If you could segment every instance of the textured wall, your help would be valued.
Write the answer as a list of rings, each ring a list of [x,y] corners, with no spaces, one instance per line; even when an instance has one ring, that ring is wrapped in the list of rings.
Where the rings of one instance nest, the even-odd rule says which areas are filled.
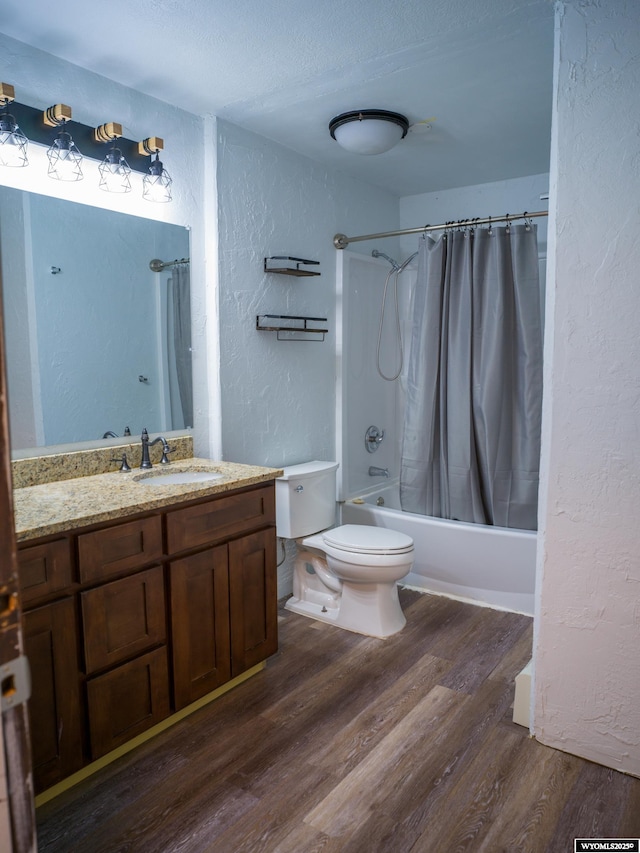
[[[640,776],[640,528],[638,524],[640,468],[639,317],[640,221],[637,190],[640,161],[640,119],[637,108],[640,80],[640,7],[635,0],[600,1],[558,4],[554,134],[552,142],[550,256],[557,259],[550,266],[548,284],[545,395],[538,569],[533,732],[541,742]]]
[[[325,169],[306,158],[226,122],[219,122],[218,163],[220,268],[221,365],[224,458],[247,463],[277,466],[294,464],[310,459],[334,459],[336,342],[335,326],[336,252],[331,241],[337,231],[354,234],[397,227],[398,200],[387,193]],[[257,313],[304,315],[328,318],[329,333],[324,342],[277,342],[275,333],[255,331]],[[263,273],[264,256],[289,255],[320,261],[320,277],[293,277]]]

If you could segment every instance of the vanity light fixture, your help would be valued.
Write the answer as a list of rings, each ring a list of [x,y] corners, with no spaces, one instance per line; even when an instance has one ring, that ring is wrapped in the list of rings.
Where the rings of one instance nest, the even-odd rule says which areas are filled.
[[[164,167],[159,155],[165,144],[160,137],[149,137],[140,142],[123,138],[121,124],[111,122],[95,127],[76,122],[74,134],[80,141],[81,153],[68,130],[68,124],[72,119],[72,108],[64,104],[56,104],[44,110],[15,102],[14,85],[0,82],[0,166],[28,167],[27,149],[29,145],[44,146],[48,160],[48,174],[52,179],[68,182],[83,181],[83,161],[86,157],[96,161],[99,173],[99,188],[107,192],[125,194],[132,190],[131,173],[135,171],[143,176],[143,197],[149,201],[168,202],[172,200],[172,179]],[[53,142],[51,128],[58,129]]]
[[[98,169],[100,175],[99,188],[107,192],[116,193],[126,193],[131,191],[131,183],[130,178],[131,170],[120,149],[116,146],[116,142],[122,135],[122,125],[111,121],[94,129],[94,137],[97,142],[111,143],[111,146]]]
[[[15,91],[12,85],[5,83],[0,83],[0,103],[1,107],[0,118],[0,165],[14,167],[23,167],[28,165],[27,151],[28,141],[26,136],[20,129],[13,115],[8,112],[8,107],[15,99]]]
[[[171,188],[172,180],[159,158],[159,151],[163,149],[164,144],[162,139],[158,137],[150,137],[138,143],[138,153],[152,155],[148,173],[143,177],[143,198],[149,201],[162,203],[171,201]]]
[[[407,118],[401,114],[384,110],[368,109],[343,113],[333,118],[329,124],[329,129],[331,137],[336,140],[341,147],[350,152],[366,155],[380,154],[389,150],[408,134],[409,122]]]
[[[47,156],[49,160],[48,175],[54,179],[69,182],[75,182],[83,179],[81,164],[83,159],[71,136],[66,130],[66,124],[72,117],[71,107],[63,104],[57,104],[47,109],[43,114],[44,124],[50,127],[60,127],[58,134],[47,151]]]

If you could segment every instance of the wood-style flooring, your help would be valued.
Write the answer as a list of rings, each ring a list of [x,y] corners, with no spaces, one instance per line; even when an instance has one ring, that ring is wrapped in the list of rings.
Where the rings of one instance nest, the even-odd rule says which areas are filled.
[[[263,672],[38,810],[39,851],[62,853],[205,853],[321,853],[446,853],[462,851],[571,853],[575,837],[640,837],[640,780],[543,746],[510,720],[515,676],[531,657],[531,619],[406,590],[400,592],[408,624],[401,633],[385,641],[367,638],[281,610],[280,649]]]

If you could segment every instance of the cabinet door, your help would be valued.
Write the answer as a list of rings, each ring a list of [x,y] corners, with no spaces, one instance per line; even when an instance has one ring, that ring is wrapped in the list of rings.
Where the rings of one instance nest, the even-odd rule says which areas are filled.
[[[235,677],[275,653],[278,647],[277,628],[276,536],[274,528],[268,528],[229,543],[229,570],[232,676]]]
[[[50,542],[20,549],[18,553],[19,569],[19,579],[23,606],[39,598],[64,589],[72,583],[71,569],[70,544],[68,539],[61,539]]]
[[[87,681],[87,692],[92,760],[96,759],[137,736],[169,716],[168,672],[166,648],[160,648],[146,654],[107,673]]]
[[[75,608],[72,599],[66,598],[59,601],[25,613],[23,622],[25,649],[31,669],[32,693],[29,703],[30,729],[36,794],[44,790],[79,769],[83,763],[78,655]]]
[[[166,623],[163,574],[162,567],[158,566],[126,578],[108,583],[82,593],[81,598],[86,669],[87,674],[119,663],[157,645],[164,644],[166,637]]]
[[[172,628],[173,668],[176,710],[182,708],[230,680],[230,655],[227,546],[218,546],[195,555],[171,562],[170,569],[171,620]]]

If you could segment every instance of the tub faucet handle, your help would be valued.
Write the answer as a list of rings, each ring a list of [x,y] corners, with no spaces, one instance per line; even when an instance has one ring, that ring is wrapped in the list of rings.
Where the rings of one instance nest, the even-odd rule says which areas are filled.
[[[380,429],[376,426],[372,425],[367,430],[365,434],[365,446],[367,451],[371,453],[376,451],[383,440],[385,433],[384,429]]]

